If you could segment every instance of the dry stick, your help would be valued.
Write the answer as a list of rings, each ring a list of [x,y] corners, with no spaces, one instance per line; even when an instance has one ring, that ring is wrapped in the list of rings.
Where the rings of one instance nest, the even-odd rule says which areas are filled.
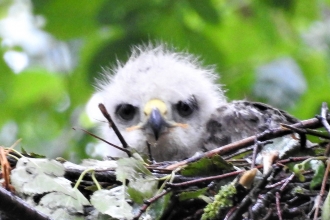
[[[191,185],[193,185],[204,182],[207,182],[215,180],[222,179],[232,176],[234,176],[243,172],[245,172],[245,170],[239,170],[241,171],[236,171],[228,173],[215,176],[207,177],[185,181],[177,183],[167,183],[167,186],[171,188],[187,187]],[[280,160],[275,163],[279,164],[284,164],[294,162],[303,161],[310,158],[312,156],[304,156],[302,157],[293,157],[286,159]],[[259,169],[263,167],[263,165],[259,165],[255,167],[258,169]]]
[[[287,185],[288,185],[290,181],[292,181],[295,176],[294,172],[293,174],[289,175],[291,176],[287,178],[282,186],[281,185],[280,191],[282,192]]]
[[[138,220],[141,216],[147,209],[151,204],[155,202],[160,198],[167,194],[167,193],[171,192],[171,189],[166,189],[168,190],[165,190],[161,193],[155,196],[148,200],[144,201],[144,205],[140,208],[139,213],[135,215],[133,219],[136,220]]]
[[[274,188],[280,185],[284,186],[283,185],[285,184],[286,185],[288,181],[288,178],[287,178],[285,179],[284,179],[280,181],[270,185],[267,185],[265,188],[267,189]],[[292,176],[288,177],[291,178],[291,177]]]
[[[268,144],[270,144],[274,142],[270,140],[262,142],[261,142],[256,139],[255,142],[255,147],[254,145],[253,149],[254,147],[253,152],[251,165],[251,169],[252,169],[256,166],[255,165],[257,154],[260,150],[260,148]]]
[[[326,149],[324,153],[325,156],[330,156],[330,143],[329,141],[325,147]]]
[[[311,135],[322,138],[326,139],[330,139],[330,136],[314,130],[308,129],[303,129],[292,127],[291,125],[285,124],[281,124],[282,127],[283,125],[283,127],[291,130],[297,133],[302,133]]]
[[[258,153],[261,146],[261,144],[260,146],[257,139],[255,139],[255,143],[253,147],[253,151],[251,165],[251,169],[253,169],[255,165],[257,154]]]
[[[224,174],[213,176],[197,179],[180,183],[167,183],[167,187],[168,186],[171,188],[183,187],[196,184],[198,183],[211,181],[219,179],[223,179],[229,177],[234,176],[241,173],[245,172],[245,170],[238,170],[240,171],[236,171]],[[259,168],[262,166],[258,166]]]
[[[224,161],[225,160],[229,160],[234,157],[240,155],[249,151],[252,151],[254,149],[253,145],[252,147],[248,147],[241,149],[240,149],[233,153],[232,154],[223,156]]]
[[[290,175],[290,177],[285,180],[283,184],[280,188],[279,192],[276,192],[276,206],[279,219],[280,220],[282,220],[282,215],[280,207],[280,199],[281,197],[280,192],[282,193],[284,189],[293,178],[294,178],[295,174],[294,173]]]
[[[321,116],[318,117],[318,118],[322,123],[324,127],[325,127],[329,134],[330,134],[330,126],[327,120],[328,108],[327,103],[323,102],[322,105],[321,112]]]
[[[268,182],[271,175],[274,175],[274,168],[271,168],[264,176],[260,182],[250,191],[248,195],[247,194],[243,200],[242,200],[240,204],[230,217],[227,219],[230,220],[240,219],[240,218],[245,211],[246,209],[252,202],[260,190],[265,187],[265,186]]]
[[[4,183],[3,181],[2,186],[4,186],[6,190],[14,192],[15,191],[13,186],[10,183],[10,175],[11,167],[8,161],[7,156],[8,152],[5,151],[4,147],[0,147],[0,160],[1,166],[2,176],[4,180]]]
[[[275,196],[276,206],[278,218],[280,220],[282,220],[282,214],[281,216],[282,212],[281,214],[280,203],[280,196],[279,192],[276,192]]]
[[[27,219],[27,216],[29,219],[40,220],[50,220],[50,218],[46,215],[40,212],[30,205],[25,201],[12,193],[1,187],[0,188],[0,210],[2,214],[1,213],[1,217],[4,213],[8,219]]]
[[[251,136],[249,137],[233,143],[228,144],[224,146],[208,151],[203,154],[196,156],[194,156],[185,160],[179,162],[166,167],[166,169],[173,170],[180,166],[185,165],[189,163],[194,162],[202,158],[207,157],[211,157],[214,155],[219,154],[219,155],[243,148],[254,144],[255,139],[258,138],[258,140],[263,141],[283,136],[289,134],[294,133],[294,131],[283,128],[279,127],[281,128],[274,129],[271,131],[267,131],[262,133],[258,135]],[[292,127],[297,128],[316,128],[321,126],[321,125],[320,121],[316,118],[311,118],[313,119],[304,120],[300,122],[291,125]]]
[[[116,172],[113,170],[95,170],[95,177],[101,182],[109,182],[113,184],[117,183],[119,184],[121,183],[116,180]],[[80,167],[76,168],[76,167],[72,168],[64,163],[65,171],[64,177],[69,180],[74,181],[79,178],[81,174],[85,169],[84,167]],[[196,177],[187,177],[180,175],[175,175],[174,183],[185,182],[190,181],[196,179]],[[168,174],[153,173],[153,174],[156,178],[161,179],[168,176]],[[84,177],[83,179],[87,181],[92,181],[90,173],[87,173]]]
[[[91,136],[104,142],[117,149],[126,152],[129,157],[131,156],[131,152],[130,151],[126,149],[113,144],[109,142],[102,138],[101,138],[94,134],[84,129],[80,128],[79,129]],[[73,130],[76,130],[76,128],[73,128]]]
[[[314,216],[314,220],[318,219],[318,214],[322,198],[324,194],[325,188],[327,183],[329,171],[330,171],[330,158],[328,158],[327,161],[327,166],[322,182],[322,184],[320,192],[317,198],[316,197],[315,207],[316,205]]]
[[[122,144],[123,148],[128,148],[128,144],[127,143],[120,132],[116,125],[113,121],[110,115],[103,104],[101,102],[99,105],[99,109],[100,109],[103,115],[108,121],[110,125],[114,131],[118,138]],[[130,152],[129,155],[130,156],[131,156]]]
[[[321,189],[319,194],[315,202],[315,207],[314,220],[318,219],[318,215],[321,202],[322,198],[323,197],[326,184],[328,178],[328,174],[330,167],[330,160],[328,157],[327,162],[327,166],[322,183]],[[321,116],[317,118],[319,118],[325,128],[328,132],[330,135],[330,126],[327,120],[326,120],[328,112],[328,108],[327,103],[323,102],[322,105],[321,112]],[[327,147],[326,151],[329,152],[329,150]]]
[[[322,105],[321,111],[321,115],[318,118],[322,123],[325,128],[330,135],[330,126],[326,118],[327,118],[328,110],[328,108],[327,103],[323,102]],[[330,152],[330,145],[328,144],[326,149],[324,154],[328,156]]]
[[[148,151],[148,155],[149,159],[151,162],[152,163],[156,162],[155,161],[152,155],[151,148],[151,146],[149,142],[147,141],[146,143]]]
[[[277,161],[276,163],[280,165],[280,164],[284,164],[288,163],[293,162],[303,161],[312,157],[313,156],[303,156],[301,157],[292,157],[285,159]]]

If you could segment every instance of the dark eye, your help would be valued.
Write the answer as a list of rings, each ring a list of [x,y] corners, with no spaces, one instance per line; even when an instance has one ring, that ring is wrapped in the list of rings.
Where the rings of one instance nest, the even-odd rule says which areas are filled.
[[[120,116],[123,120],[129,121],[133,119],[137,110],[135,109],[137,108],[129,104],[122,104],[118,106],[116,110],[116,114]]]
[[[185,117],[186,117],[192,114],[196,108],[195,102],[189,102],[191,101],[187,102],[180,101],[176,104],[176,108],[180,116]]]

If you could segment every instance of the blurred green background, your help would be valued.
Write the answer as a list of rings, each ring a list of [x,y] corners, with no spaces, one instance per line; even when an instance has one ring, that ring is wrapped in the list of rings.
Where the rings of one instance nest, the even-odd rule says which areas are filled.
[[[330,22],[330,5],[328,1],[312,0],[307,1],[291,0],[139,0],[132,1],[104,0],[15,0],[1,0],[0,5],[0,32],[1,48],[0,71],[0,144],[8,147],[19,138],[23,139],[20,146],[29,151],[52,157],[61,156],[74,162],[87,157],[88,150],[95,140],[79,130],[73,130],[72,127],[83,127],[96,132],[85,112],[85,106],[94,91],[95,80],[104,67],[114,65],[117,60],[125,61],[129,55],[130,48],[134,45],[150,42],[165,42],[180,51],[187,51],[200,57],[206,65],[214,65],[221,76],[220,82],[225,85],[229,99],[246,99],[266,102],[286,110],[300,119],[307,119],[317,114],[322,101],[330,102],[329,90]]]

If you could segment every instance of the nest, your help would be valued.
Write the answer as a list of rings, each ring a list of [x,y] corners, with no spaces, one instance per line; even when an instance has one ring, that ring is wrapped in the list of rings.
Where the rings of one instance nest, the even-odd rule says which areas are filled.
[[[102,111],[113,127],[122,142],[128,157],[103,161],[90,160],[83,164],[76,165],[62,159],[53,160],[36,158],[36,155],[16,152],[11,149],[0,148],[0,157],[3,186],[0,190],[0,208],[2,219],[42,219],[199,219],[330,219],[329,208],[330,199],[327,190],[329,186],[329,137],[330,131],[328,109],[324,102],[320,116],[289,125],[283,125],[279,128],[264,132],[181,161],[167,161],[159,163],[154,162],[151,153],[147,158],[129,149],[104,108]],[[263,163],[256,164],[256,156],[262,147],[270,143],[272,139],[290,134],[299,136],[300,146],[284,158],[279,159],[277,154],[273,152],[263,156]],[[320,141],[311,147],[306,147],[306,135]]]

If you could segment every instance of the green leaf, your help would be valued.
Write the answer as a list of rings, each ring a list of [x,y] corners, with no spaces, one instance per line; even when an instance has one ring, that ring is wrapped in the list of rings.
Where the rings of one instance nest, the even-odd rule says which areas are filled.
[[[202,158],[201,160],[194,162],[190,164],[181,171],[181,174],[185,176],[203,176],[218,175],[233,168],[232,164],[229,163],[224,160],[221,156],[217,155],[214,156],[210,158]]]
[[[323,204],[322,209],[321,220],[330,220],[330,192],[328,192],[327,196]]]
[[[150,215],[151,219],[155,219],[156,220],[161,219],[162,216],[166,210],[166,209],[169,205],[171,196],[172,196],[172,192],[171,192],[169,193],[168,193],[159,199],[155,202],[151,204],[147,211],[147,214]]]
[[[71,187],[71,182],[63,177],[65,171],[63,165],[55,160],[43,159],[38,159],[22,157],[18,161],[16,167],[11,174],[11,181],[16,190],[17,193],[28,200],[36,195],[40,195],[40,201],[32,203],[36,209],[48,215],[54,219],[67,219],[71,220],[78,219],[82,219],[81,216],[84,212],[84,205],[90,205],[89,202],[79,190]]]
[[[179,200],[181,201],[185,200],[198,198],[199,196],[204,194],[207,190],[207,188],[203,188],[201,189],[200,189],[192,191],[185,191],[179,194]]]
[[[325,166],[323,162],[324,161],[318,160],[311,160],[310,163],[310,165],[314,172],[313,178],[310,184],[310,189],[314,189],[322,184],[323,179],[325,172]]]
[[[118,166],[116,170],[116,176],[118,181],[125,183],[126,178],[129,182],[127,191],[131,197],[133,201],[139,204],[142,204],[144,199],[151,198],[157,191],[158,181],[145,166],[144,162],[140,156],[135,153],[133,157],[127,158],[122,158],[117,161]]]
[[[133,210],[131,206],[127,203],[125,193],[126,195],[124,186],[119,186],[109,190],[99,190],[93,193],[91,197],[91,203],[97,210],[103,214],[106,214],[114,218],[119,219],[132,219],[133,217],[132,210]]]
[[[325,167],[323,162],[321,159],[324,159],[321,157],[318,158],[320,159],[315,158],[308,159],[298,164],[295,164],[293,168],[293,171],[300,181],[305,181],[305,178],[303,174],[306,170],[311,169],[314,171],[314,175],[312,180],[310,184],[310,188],[313,189],[321,184],[322,182],[325,170]]]
[[[43,155],[31,152],[30,153],[26,151],[22,146],[21,148],[21,153],[26,156],[26,155],[33,158],[47,158]]]
[[[71,193],[67,190],[71,189],[70,181],[63,178],[56,178],[63,176],[65,171],[63,165],[58,162],[54,160],[44,159],[39,159],[29,158],[23,157],[18,160],[16,167],[12,172],[11,179],[13,185],[16,189],[18,193],[27,195],[36,194],[41,194],[46,193],[52,191],[60,191],[66,193]]]

